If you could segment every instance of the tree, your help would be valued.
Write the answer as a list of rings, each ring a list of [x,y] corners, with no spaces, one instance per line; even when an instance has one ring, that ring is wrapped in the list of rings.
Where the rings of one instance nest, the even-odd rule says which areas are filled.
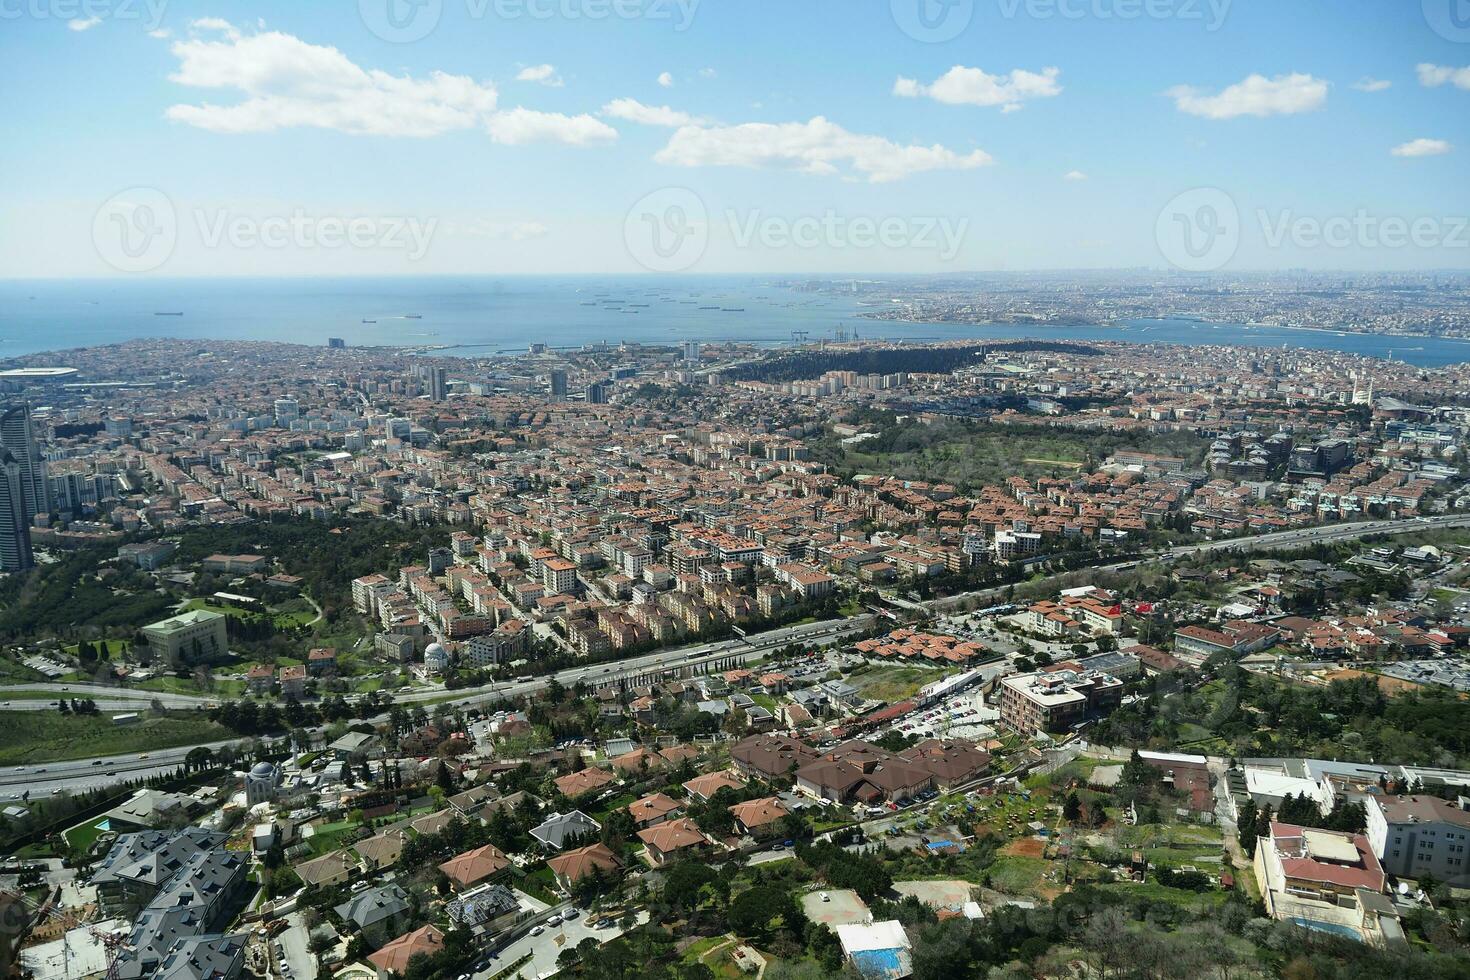
[[[731,904],[727,917],[730,927],[738,934],[757,939],[765,939],[781,925],[789,923],[797,909],[790,893],[772,886],[758,885],[740,894]]]
[[[701,863],[692,861],[684,861],[676,864],[667,871],[664,877],[663,899],[666,904],[676,909],[685,910],[694,908],[698,904],[700,891],[704,886],[715,881],[717,875],[713,868]]]
[[[1081,802],[1079,797],[1075,790],[1069,792],[1064,801],[1063,808],[1063,817],[1070,823],[1076,823],[1081,815]]]
[[[1257,840],[1257,823],[1258,815],[1257,806],[1252,797],[1247,797],[1240,807],[1238,819],[1238,840],[1247,857],[1254,857]]]

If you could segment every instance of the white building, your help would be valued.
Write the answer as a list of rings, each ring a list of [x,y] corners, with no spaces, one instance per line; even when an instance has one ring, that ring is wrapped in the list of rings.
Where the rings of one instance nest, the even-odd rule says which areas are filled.
[[[280,770],[269,761],[261,761],[254,766],[245,777],[245,787],[247,806],[252,806],[272,800],[280,784]]]
[[[1367,797],[1367,836],[1384,870],[1393,875],[1417,880],[1425,875],[1457,887],[1470,887],[1470,813],[1436,797],[1424,795]]]

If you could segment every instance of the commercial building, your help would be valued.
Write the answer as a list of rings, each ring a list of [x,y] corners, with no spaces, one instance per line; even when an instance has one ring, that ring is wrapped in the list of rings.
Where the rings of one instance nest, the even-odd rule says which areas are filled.
[[[34,562],[23,469],[12,453],[5,449],[0,449],[0,572],[23,572],[34,566]]]
[[[229,651],[226,630],[227,616],[206,610],[191,610],[172,617],[143,627],[142,632],[148,640],[151,653],[155,661],[172,665],[183,664],[192,665],[223,656]]]
[[[21,496],[27,524],[37,514],[50,514],[51,508],[45,461],[35,434],[34,424],[29,405],[9,405],[0,410],[0,456],[7,452],[13,457],[20,470]]]
[[[1020,734],[1061,733],[1082,722],[1109,713],[1121,703],[1123,683],[1112,676],[1094,671],[1080,671],[1065,668],[1009,676],[1002,680],[1001,721]]]

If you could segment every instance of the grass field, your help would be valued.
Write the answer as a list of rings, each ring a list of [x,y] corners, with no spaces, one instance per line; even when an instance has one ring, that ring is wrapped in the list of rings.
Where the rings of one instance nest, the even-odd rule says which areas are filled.
[[[115,638],[96,642],[104,646],[110,658],[115,659],[121,655],[128,645],[125,640]],[[77,654],[78,644],[70,644],[63,648],[66,653],[73,656]]]
[[[543,863],[534,868],[513,884],[517,888],[540,901],[554,905],[562,899],[553,891],[555,877],[550,867]]]
[[[1045,880],[1045,875],[1053,863],[1041,858],[1013,855],[1000,855],[988,870],[991,887],[1007,895],[1050,898],[1061,892],[1059,887]]]
[[[199,744],[231,738],[233,733],[224,727],[196,716],[179,715],[161,718],[150,718],[131,725],[115,725],[108,714],[81,717],[48,712],[0,712],[0,726],[7,734],[0,742],[0,765],[30,764],[88,758]]]
[[[898,667],[881,667],[853,677],[852,682],[864,696],[871,699],[892,702],[900,701],[911,696],[923,685],[937,679],[941,674],[936,671],[917,667],[902,666]]]
[[[17,661],[6,658],[0,658],[0,682],[13,683],[21,683],[42,681],[46,679],[43,674]]]
[[[79,851],[86,851],[103,831],[99,825],[106,821],[107,817],[95,817],[65,831],[63,835],[72,849]]]
[[[353,821],[340,821],[319,826],[307,841],[314,857],[319,857],[339,848],[347,837],[355,832],[361,826]]]

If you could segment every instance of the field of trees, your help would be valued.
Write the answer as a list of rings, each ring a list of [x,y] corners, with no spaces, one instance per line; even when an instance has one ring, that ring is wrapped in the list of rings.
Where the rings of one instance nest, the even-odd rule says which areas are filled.
[[[1143,436],[1117,434],[1039,425],[1000,425],[982,421],[942,420],[927,424],[913,419],[898,422],[891,413],[874,413],[858,423],[878,433],[877,437],[845,447],[833,433],[807,441],[814,457],[842,475],[871,474],[955,485],[962,493],[987,484],[1000,484],[1010,476],[1036,477],[1060,476],[1093,469],[1118,450],[1129,449],[1186,458],[1192,465],[1202,460],[1208,443],[1191,433],[1162,433]]]

